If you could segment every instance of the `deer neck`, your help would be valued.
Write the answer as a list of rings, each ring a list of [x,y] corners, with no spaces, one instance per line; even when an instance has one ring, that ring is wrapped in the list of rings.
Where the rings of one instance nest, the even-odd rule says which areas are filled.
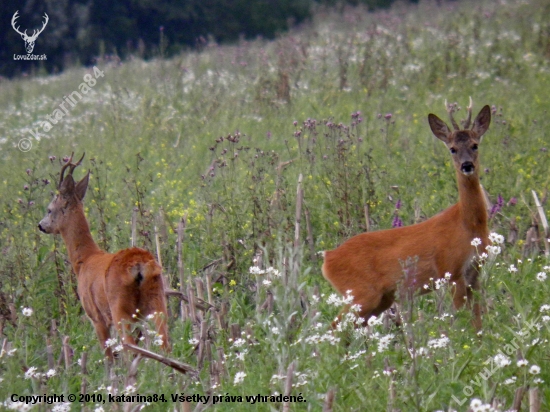
[[[90,256],[101,252],[101,249],[97,245],[93,239],[86,219],[83,210],[82,205],[78,205],[73,211],[71,218],[71,223],[61,230],[61,234],[67,248],[70,261],[72,265],[74,273],[78,276],[80,271],[81,266]]]
[[[459,198],[459,207],[462,219],[467,228],[471,230],[475,236],[487,237],[487,227],[488,217],[484,195],[480,183],[477,169],[471,176],[466,176],[457,171],[457,175]]]

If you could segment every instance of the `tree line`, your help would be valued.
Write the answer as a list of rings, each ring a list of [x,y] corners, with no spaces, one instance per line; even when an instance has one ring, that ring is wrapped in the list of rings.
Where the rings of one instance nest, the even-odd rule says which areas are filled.
[[[231,42],[241,37],[248,38],[264,37],[269,39],[308,19],[317,5],[333,6],[346,4],[357,5],[362,4],[372,9],[389,6],[395,0],[45,0],[16,0],[8,2],[0,2],[0,75],[10,77],[39,71],[58,72],[71,65],[90,65],[98,55],[113,54],[123,58],[131,54],[144,58],[161,55],[168,56],[187,48],[199,47],[209,39],[222,43]],[[43,33],[37,36],[32,54],[39,56],[45,55],[45,60],[25,60],[28,48],[21,35],[11,26],[15,11],[19,11],[15,24],[19,31],[31,37],[35,30],[42,28],[47,14],[48,21]]]

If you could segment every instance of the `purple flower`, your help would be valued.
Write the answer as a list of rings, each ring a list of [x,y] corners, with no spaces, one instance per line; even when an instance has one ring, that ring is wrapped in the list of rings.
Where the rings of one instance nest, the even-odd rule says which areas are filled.
[[[499,211],[500,213],[501,207],[498,203],[495,203],[492,207],[490,212],[489,214],[489,218],[493,218]]]
[[[395,209],[398,210],[400,209],[402,204],[400,199],[399,198],[395,206]]]
[[[512,206],[517,204],[517,198],[515,197],[511,197],[507,204],[508,206]]]
[[[388,113],[383,117],[387,120],[390,120],[392,117],[393,116],[392,113]]]
[[[403,226],[403,222],[402,221],[396,213],[392,222],[392,228],[401,227]]]

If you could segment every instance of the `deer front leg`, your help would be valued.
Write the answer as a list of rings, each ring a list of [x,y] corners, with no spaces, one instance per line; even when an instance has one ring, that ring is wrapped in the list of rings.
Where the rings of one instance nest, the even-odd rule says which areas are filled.
[[[471,308],[473,315],[472,323],[476,330],[480,331],[482,327],[481,312],[481,306],[479,302],[479,296],[477,296],[480,290],[479,275],[477,268],[472,264],[467,270],[465,274],[465,280],[467,285],[466,294],[467,294],[468,306]]]
[[[453,304],[454,308],[457,310],[463,307],[465,303],[468,303],[468,307],[471,308],[473,315],[472,324],[476,330],[480,331],[482,326],[481,317],[481,311],[477,296],[475,295],[479,290],[478,272],[472,264],[460,278],[454,281]]]

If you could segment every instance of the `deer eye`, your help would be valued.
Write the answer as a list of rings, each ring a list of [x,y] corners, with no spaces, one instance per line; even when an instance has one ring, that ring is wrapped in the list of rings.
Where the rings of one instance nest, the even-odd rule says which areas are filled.
[[[52,212],[51,209],[48,209],[47,212],[49,214],[53,213]]]
[[[454,148],[450,148],[451,155],[452,154],[456,154],[457,152],[458,151]]]
[[[479,150],[478,149],[478,145],[476,144],[475,144],[472,146],[472,150],[475,151]]]

